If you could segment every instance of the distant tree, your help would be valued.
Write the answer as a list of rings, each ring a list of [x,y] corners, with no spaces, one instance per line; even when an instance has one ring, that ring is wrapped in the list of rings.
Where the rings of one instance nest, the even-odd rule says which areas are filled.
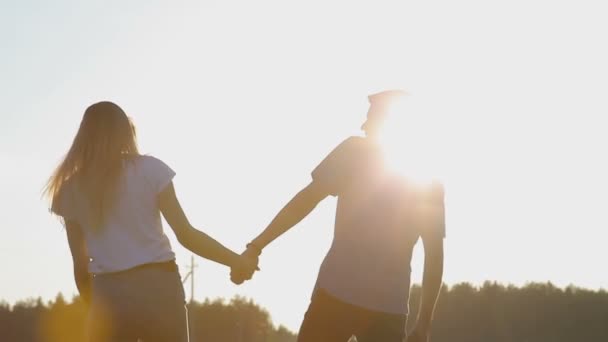
[[[267,341],[268,342],[296,342],[297,336],[293,334],[290,330],[283,326],[279,326],[278,329],[274,330],[269,337]]]
[[[77,297],[73,298],[70,304],[67,303],[61,294],[58,294],[54,302],[50,303],[48,310],[40,315],[37,326],[38,330],[38,340],[46,342],[65,341],[85,341],[86,309],[82,301]]]
[[[608,294],[604,291],[592,291],[573,288],[560,289],[550,283],[531,283],[521,288],[501,285],[494,282],[486,282],[479,288],[466,283],[454,285],[449,289],[445,286],[438,303],[433,330],[433,342],[485,342],[489,341],[504,342],[569,342],[573,341],[588,342],[608,342]]]
[[[58,294],[54,300],[44,304],[40,298],[17,302],[11,307],[7,302],[0,302],[0,342],[81,342],[85,340],[86,310],[84,303],[77,296],[68,303],[62,295]],[[207,300],[203,303],[196,302],[189,306],[189,314],[192,333],[191,341],[254,342],[295,342],[295,335],[284,327],[275,328],[267,311],[261,308],[252,301],[241,297],[235,297],[226,304],[223,299]]]
[[[492,282],[487,282],[478,287],[465,283],[442,287],[432,332],[434,342],[608,342],[608,293],[604,290],[592,291],[572,286],[561,289],[550,283],[532,283],[523,287],[507,286]],[[274,327],[269,313],[251,300],[236,296],[228,302],[222,299],[206,300],[202,303],[196,302],[188,305],[190,325],[192,332],[192,342],[295,342],[296,336],[284,327]],[[86,308],[77,296],[68,302],[59,294],[54,300],[45,304],[40,298],[17,302],[12,306],[0,300],[0,342],[83,342],[85,332]],[[420,286],[413,286],[409,312],[418,312]],[[412,314],[409,324],[413,324],[415,320]]]
[[[223,300],[219,299],[212,301],[207,300],[202,304],[195,303],[189,306],[189,312],[191,327],[191,342],[201,341],[252,342],[264,342],[268,341],[270,336],[274,334],[275,330],[272,324],[269,313],[255,304],[252,300],[247,300],[241,297],[235,297],[227,305]]]

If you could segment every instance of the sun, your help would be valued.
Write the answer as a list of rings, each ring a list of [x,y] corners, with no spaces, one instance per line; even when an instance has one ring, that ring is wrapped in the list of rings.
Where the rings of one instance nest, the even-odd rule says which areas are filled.
[[[387,166],[413,181],[423,184],[429,184],[433,182],[445,183],[445,158],[443,154],[446,150],[443,136],[434,125],[435,121],[431,115],[418,115],[402,108],[395,108],[387,120],[381,135],[381,144],[384,151]]]

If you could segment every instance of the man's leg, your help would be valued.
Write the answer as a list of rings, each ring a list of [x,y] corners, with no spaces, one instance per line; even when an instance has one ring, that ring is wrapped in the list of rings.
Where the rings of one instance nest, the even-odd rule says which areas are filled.
[[[375,312],[370,314],[370,321],[368,326],[362,331],[358,332],[357,337],[358,342],[376,342],[380,341],[385,342],[403,342],[406,338],[406,333],[407,315],[401,315]]]
[[[349,338],[353,335],[355,329],[353,325],[356,321],[355,315],[350,306],[334,298],[321,289],[316,289],[309,307],[306,313],[298,335],[298,342],[347,342]]]

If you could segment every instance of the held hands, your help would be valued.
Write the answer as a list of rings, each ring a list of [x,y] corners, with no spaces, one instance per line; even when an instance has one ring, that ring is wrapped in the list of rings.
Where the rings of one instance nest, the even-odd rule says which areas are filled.
[[[258,265],[260,252],[254,248],[250,246],[242,253],[240,257],[238,262],[231,268],[230,278],[233,283],[238,285],[242,284],[245,280],[250,280],[255,272],[259,270]]]

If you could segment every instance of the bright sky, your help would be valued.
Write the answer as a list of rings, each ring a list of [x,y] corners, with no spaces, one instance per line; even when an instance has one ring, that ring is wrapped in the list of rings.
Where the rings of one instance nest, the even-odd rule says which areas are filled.
[[[47,204],[39,198],[44,182],[71,142],[87,104],[107,98],[120,104],[136,121],[142,151],[163,159],[176,170],[175,187],[193,224],[239,252],[310,178],[310,172],[338,142],[358,132],[367,110],[367,94],[396,86],[412,92],[406,103],[408,128],[434,126],[433,150],[439,150],[447,195],[446,283],[493,280],[518,284],[533,281],[550,281],[563,286],[571,283],[592,288],[608,288],[608,274],[598,268],[608,259],[606,203],[608,165],[606,161],[608,101],[608,45],[606,41],[608,5],[603,0],[423,1],[198,1],[24,1],[0,4],[0,120],[0,190],[0,228],[2,232],[0,297],[10,302],[34,296],[50,299],[58,292],[75,293],[68,247],[61,224],[47,213]],[[303,222],[269,247],[261,260],[262,272],[241,288],[230,284],[226,268],[198,258],[196,298],[247,295],[269,310],[275,322],[296,330],[306,309],[319,265],[331,241],[335,199],[327,199]],[[170,234],[181,267],[185,267],[190,255]],[[420,280],[422,254],[417,249],[413,279]],[[412,147],[405,134],[392,147],[393,151]]]

